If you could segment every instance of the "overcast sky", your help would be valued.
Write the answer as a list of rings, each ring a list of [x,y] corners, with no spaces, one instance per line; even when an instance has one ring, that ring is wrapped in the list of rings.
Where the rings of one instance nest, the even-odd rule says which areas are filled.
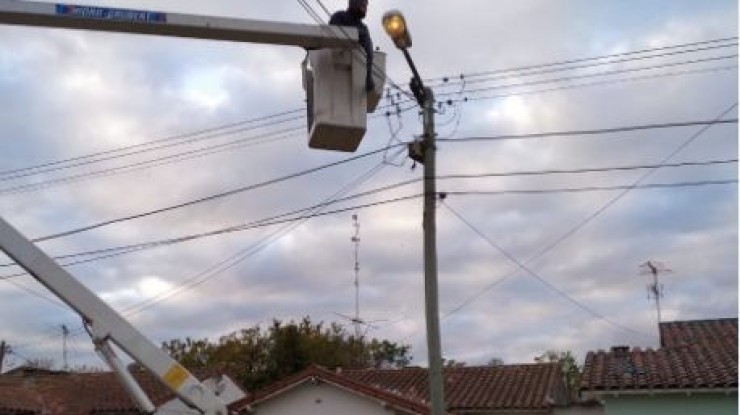
[[[438,207],[438,248],[443,357],[480,365],[497,356],[507,363],[528,362],[548,349],[573,350],[582,362],[586,352],[618,345],[657,347],[656,311],[645,290],[652,277],[641,273],[639,265],[649,260],[661,263],[662,309],[664,321],[738,316],[737,124],[722,124],[580,136],[439,143],[438,174],[481,174],[623,167],[692,162],[706,165],[616,171],[439,180],[438,191],[450,193]],[[0,30],[0,128],[4,150],[0,154],[0,215],[31,239],[188,202],[349,158],[354,155],[308,149],[300,66],[305,53],[301,48],[3,26]],[[399,1],[374,0],[366,20],[376,46],[387,53],[387,75],[404,89],[411,74],[400,52],[386,38],[379,21],[385,9],[399,8],[405,13],[414,41],[411,56],[440,101],[436,128],[440,138],[455,139],[737,118],[737,1],[727,0],[635,0]],[[315,321],[350,323],[338,316],[355,314],[353,214],[359,215],[360,317],[372,323],[366,334],[412,345],[414,364],[426,365],[421,212],[421,198],[361,209],[352,207],[421,193],[421,182],[326,206],[325,210],[348,210],[302,221],[228,233],[66,267],[155,342],[188,336],[213,338],[247,326],[310,316]],[[322,203],[337,194],[350,195],[422,177],[400,146],[263,188],[39,243],[49,255],[62,256],[201,233],[252,222]],[[70,329],[69,364],[99,365],[77,315],[28,275],[0,280],[0,337],[14,348],[4,370],[43,357],[62,363],[62,324]],[[97,5],[315,24],[298,1],[101,0]],[[418,112],[396,88],[369,120],[367,133],[356,155],[414,139],[423,130]],[[674,183],[668,188],[493,195],[489,192],[629,186]],[[0,278],[22,272],[1,257]],[[618,54],[611,58],[551,66],[539,65]],[[328,10],[344,8],[344,0],[325,0]],[[315,0],[307,1],[325,21],[328,17]],[[103,255],[63,258],[65,264]],[[501,73],[492,71],[530,66],[537,68]]]

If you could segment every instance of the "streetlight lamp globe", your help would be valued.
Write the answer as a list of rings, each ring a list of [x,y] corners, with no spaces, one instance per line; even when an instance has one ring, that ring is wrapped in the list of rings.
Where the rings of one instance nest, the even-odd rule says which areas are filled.
[[[410,34],[407,27],[403,14],[398,10],[392,10],[387,12],[383,15],[382,22],[384,28],[387,34],[390,36],[397,48],[404,49],[411,47],[412,43]]]

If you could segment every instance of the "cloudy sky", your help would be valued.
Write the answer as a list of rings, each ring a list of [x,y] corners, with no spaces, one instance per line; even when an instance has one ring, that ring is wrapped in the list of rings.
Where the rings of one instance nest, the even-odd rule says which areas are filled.
[[[377,46],[388,53],[387,76],[404,90],[411,75],[402,56],[386,38],[379,21],[385,9],[402,9],[412,29],[414,61],[441,103],[436,116],[439,141],[438,174],[479,176],[439,180],[438,190],[448,194],[438,209],[439,284],[443,356],[477,365],[498,356],[508,363],[528,362],[548,349],[573,350],[582,361],[587,351],[619,345],[657,346],[655,303],[647,300],[649,277],[638,266],[649,260],[661,263],[662,311],[664,321],[738,316],[737,129],[736,123],[512,140],[458,140],[462,139],[737,118],[737,2],[732,0],[549,0],[424,2],[372,1],[366,22]],[[330,214],[127,252],[123,247],[205,233],[256,222],[343,197],[421,178],[422,168],[411,163],[399,143],[411,141],[423,130],[417,111],[399,89],[392,89],[369,120],[367,134],[355,155],[308,149],[300,68],[304,50],[288,47],[2,26],[0,30],[0,132],[0,215],[32,239],[113,221],[108,225],[38,243],[51,256],[70,256],[59,261],[155,342],[188,336],[214,338],[242,327],[310,316],[313,320],[348,324],[338,315],[355,313],[353,213],[360,219],[360,315],[369,322],[368,335],[411,344],[416,364],[426,365],[423,292],[422,201],[416,198],[364,208],[356,207],[421,193],[420,181],[325,206]],[[100,365],[80,329],[80,318],[34,280],[2,257],[0,271],[0,335],[14,350],[3,369],[23,364],[25,359],[51,359],[62,364],[62,325],[69,327],[69,364]],[[100,0],[97,5],[305,23],[316,23],[298,1]],[[299,173],[334,162],[339,165],[225,197],[135,219],[116,221]],[[324,0],[328,10],[344,8],[344,0]],[[328,17],[316,0],[306,1],[325,21]],[[348,160],[390,145],[389,151]],[[599,170],[557,175],[554,170]],[[300,219],[306,211],[280,218]]]

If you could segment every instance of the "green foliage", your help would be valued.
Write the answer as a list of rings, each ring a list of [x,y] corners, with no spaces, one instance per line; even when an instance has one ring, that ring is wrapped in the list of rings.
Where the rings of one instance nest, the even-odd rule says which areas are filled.
[[[221,337],[216,343],[205,339],[175,339],[162,343],[162,348],[182,364],[191,370],[204,369],[225,369],[248,390],[257,389],[273,381],[298,372],[312,364],[317,364],[332,369],[337,367],[350,368],[390,368],[407,366],[411,359],[409,346],[376,339],[365,341],[350,335],[338,324],[313,323],[306,317],[300,321],[285,323],[275,319],[265,330],[256,325]]]
[[[548,350],[542,355],[533,359],[538,363],[559,363],[571,395],[576,394],[579,388],[582,369],[577,363],[577,360],[574,354],[570,351],[566,351]]]

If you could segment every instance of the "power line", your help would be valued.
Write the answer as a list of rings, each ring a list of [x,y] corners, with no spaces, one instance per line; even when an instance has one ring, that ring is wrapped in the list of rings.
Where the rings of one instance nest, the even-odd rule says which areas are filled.
[[[296,113],[302,111],[306,111],[303,109],[297,109],[223,125],[194,131],[167,137],[149,142],[125,146],[109,150],[91,153],[64,159],[60,159],[26,167],[0,171],[0,176],[9,176],[52,167],[70,163],[80,162],[87,159],[93,159],[97,157],[105,156],[130,150],[136,150],[136,152],[125,154],[124,156],[168,147],[182,143],[171,144],[166,146],[160,146],[153,149],[143,150],[138,149],[154,146],[157,144],[197,137],[206,134],[213,134],[206,137],[209,138],[236,133],[231,132],[212,135],[219,132],[219,131],[268,120]],[[276,122],[275,124],[279,124],[296,118]],[[259,128],[272,125],[273,124],[267,124],[255,128]],[[87,164],[104,160],[99,160],[95,161],[89,161]],[[67,167],[56,167],[55,170],[65,168]],[[244,130],[240,129],[235,132],[241,132]],[[53,171],[51,170],[45,170],[41,172]],[[193,140],[185,142],[188,143],[193,142]]]
[[[342,160],[327,164],[260,183],[242,187],[229,191],[154,210],[97,223],[76,229],[34,239],[34,243],[76,234],[122,222],[137,219],[218,199],[253,190],[319,171],[328,168],[358,160],[387,150],[386,147]],[[473,137],[453,139],[438,139],[443,142],[460,142],[488,140],[532,139],[536,138],[586,135],[609,134],[619,132],[666,128],[686,127],[702,125],[707,126],[716,124],[737,123],[737,119],[727,120],[692,121],[628,126],[590,130],[577,130],[526,134],[522,135],[505,135],[489,137]],[[393,148],[400,146],[400,144],[394,144],[387,148]]]
[[[568,85],[531,91],[524,91],[476,97],[466,97],[460,100],[448,100],[448,102],[457,103],[461,102],[476,101],[505,98],[515,96],[534,95],[553,92],[612,85],[625,83],[674,77],[723,71],[737,69],[738,65],[724,66],[693,70],[680,71],[618,79],[589,82],[572,85]]]
[[[218,145],[214,145],[162,157],[105,169],[38,182],[0,189],[0,194],[15,194],[41,190],[60,185],[78,182],[94,178],[114,176],[171,164],[232,150],[249,147],[260,144],[282,140],[295,136],[294,132],[304,131],[304,127],[294,127],[236,140]],[[381,116],[377,114],[368,118],[377,118]]]
[[[301,222],[291,224],[273,233],[259,242],[214,265],[181,283],[175,288],[166,292],[133,305],[126,309],[123,313],[129,316],[140,312],[180,293],[202,284],[224,272],[232,268],[245,259],[259,252],[268,246],[274,241],[278,240],[309,219],[317,215],[304,217]],[[370,178],[383,168],[386,165],[382,162],[362,175],[330,197],[326,199],[324,204],[330,202],[332,198],[339,197]],[[76,330],[72,337],[80,334],[85,330],[84,326]],[[315,213],[320,213],[320,207]]]
[[[546,287],[596,318],[600,319],[621,330],[651,338],[653,337],[635,330],[618,323],[608,318],[594,309],[577,300],[572,296],[548,281],[524,263],[519,260],[493,241],[471,223],[456,210],[443,201],[443,205],[456,217],[485,241],[515,264],[521,269],[525,271]],[[458,308],[445,314],[445,317],[448,317],[461,307]]]
[[[528,264],[543,257],[575,234],[584,227],[599,217],[607,210],[625,196],[632,190],[638,188],[642,182],[658,170],[660,168],[656,168],[650,170],[634,181],[621,192],[573,227],[525,261],[524,264]],[[709,124],[704,126],[682,143],[675,149],[660,161],[660,164],[665,164],[676,155],[706,132],[713,124]],[[465,300],[445,316],[448,316],[460,310],[475,300],[513,274],[509,274],[488,285],[474,295]],[[736,102],[714,119],[718,121],[738,106]]]
[[[259,252],[274,242],[280,239],[291,232],[299,226],[312,218],[320,215],[323,207],[319,207],[309,214],[304,215],[297,222],[289,224],[266,237],[259,242],[198,274],[181,283],[179,287],[172,290],[168,293],[162,294],[141,302],[137,305],[128,308],[125,312],[128,315],[136,314],[152,306],[176,295],[184,291],[200,285],[222,273],[232,268],[245,259]],[[340,197],[369,179],[386,166],[382,162],[372,168],[332,195],[324,201],[325,204],[336,198]]]
[[[664,183],[655,183],[635,185],[594,186],[574,188],[531,189],[503,190],[481,191],[472,190],[470,191],[441,191],[440,194],[445,195],[509,195],[545,194],[572,193],[594,192],[624,190],[649,189],[675,188],[684,187],[693,187],[734,184],[738,183],[738,179],[725,179],[721,180],[708,180],[688,182]]]
[[[101,222],[76,229],[34,239],[33,242],[38,242],[45,241],[80,233],[118,223],[146,217],[203,203],[231,196],[245,192],[261,188],[310,174],[329,168],[352,162],[369,156],[383,152],[387,148],[382,148],[342,160],[326,164],[276,178],[259,183],[241,187],[228,191],[208,196],[182,203],[137,214],[119,218]],[[394,145],[390,147],[396,147],[399,145]]]
[[[73,266],[150,249],[182,243],[225,234],[273,226],[280,224],[298,221],[306,217],[288,217],[299,213],[313,210],[337,203],[389,190],[417,182],[419,178],[390,185],[338,199],[332,202],[324,203],[260,220],[207,232],[166,239],[59,256],[53,257],[56,260],[103,254],[92,258],[63,264],[63,266]],[[478,190],[462,191],[442,191],[438,194],[471,196],[474,195],[488,196],[503,195],[526,195],[612,191],[628,189],[630,185],[616,185],[614,186],[595,186],[540,189],[518,189],[487,191]],[[723,180],[709,180],[688,182],[658,183],[645,184],[634,187],[634,189],[647,189],[678,188],[733,184],[738,183],[737,179],[727,179]],[[419,193],[418,194],[356,205],[335,210],[309,215],[310,218],[329,215],[405,201],[420,197]],[[501,173],[488,174],[439,176],[438,179],[482,178],[491,177],[502,177]],[[586,170],[556,171],[544,171],[539,174],[581,173],[597,171],[609,171],[602,169],[590,169]],[[0,280],[9,279],[26,275],[28,273],[23,272],[0,276]],[[655,168],[651,166],[642,166],[633,168],[619,168],[614,170],[620,171]],[[674,165],[664,165],[660,167],[674,167],[680,165],[710,165],[693,163],[681,163]],[[0,267],[17,266],[13,263],[0,264]],[[522,172],[522,175],[538,174],[538,172]],[[511,177],[519,174],[513,173],[503,177]]]
[[[627,126],[587,130],[578,130],[536,133],[509,135],[467,137],[452,139],[438,139],[438,141],[452,143],[458,143],[476,141],[489,141],[512,140],[533,139],[555,137],[562,137],[592,135],[611,134],[619,132],[627,132],[656,129],[675,128],[680,128],[696,126],[709,126],[723,124],[738,124],[737,118],[723,120],[719,119],[660,123]]]
[[[661,58],[683,54],[701,52],[732,47],[737,48],[738,42],[733,43],[676,51],[653,55],[629,58],[579,65],[561,67],[521,73],[513,72],[507,75],[501,75],[493,77],[489,76],[483,77],[479,79],[469,79],[480,75],[467,75],[461,74],[459,77],[460,81],[446,81],[442,84],[436,86],[450,86],[463,83],[472,84],[481,83],[485,83],[514,78],[534,76],[575,70],[586,69],[595,67],[641,61],[643,60]]]
[[[261,137],[254,137],[220,145],[220,150],[209,147],[156,159],[84,174],[64,177],[43,182],[17,186],[4,189],[0,189],[0,194],[15,193],[44,189],[54,185],[76,182],[89,178],[107,176],[122,173],[128,173],[146,168],[169,164],[171,163],[161,161],[172,158],[172,163],[186,160],[232,149],[239,143],[256,139]],[[465,98],[456,102],[490,99],[571,89],[617,83],[644,79],[674,76],[736,68],[736,66],[712,68],[702,70],[663,74],[644,77],[606,81],[534,91],[497,95],[485,97],[479,97]],[[284,130],[279,132],[297,131],[302,128],[297,127],[289,130]],[[403,112],[415,108],[412,106],[398,111]],[[189,153],[198,153],[187,157]],[[134,168],[139,165],[142,168]]]
[[[467,93],[476,93],[499,89],[526,87],[552,83],[569,82],[577,80],[615,75],[619,75],[627,73],[640,72],[659,69],[669,68],[678,66],[691,65],[702,63],[713,62],[737,58],[738,54],[725,55],[706,58],[689,60],[656,65],[599,72],[595,73],[562,77],[558,78],[517,83],[505,85],[500,85],[467,90]],[[436,95],[443,96],[452,95],[455,93],[440,93]]]
[[[286,139],[295,136],[294,132],[301,130],[301,127],[296,127],[242,139],[227,143],[211,146],[138,162],[101,170],[63,177],[35,183],[21,185],[0,189],[0,194],[14,194],[45,189],[58,185],[76,182],[98,177],[107,177],[180,162],[240,148],[246,148],[254,145]]]
[[[269,227],[281,224],[296,222],[308,218],[313,218],[341,213],[411,200],[421,197],[421,193],[373,202],[370,202],[324,212],[316,213],[305,216],[279,219],[290,214],[285,214],[269,219],[252,222],[248,224],[240,225],[202,233],[144,243],[104,249],[75,254],[64,255],[63,257],[68,258],[93,255],[99,253],[105,253],[105,255],[83,260],[63,264],[63,266],[72,266],[96,261],[135,252],[192,241],[209,237],[248,230]],[[24,272],[0,276],[0,280],[5,280],[29,274]],[[331,205],[331,202],[326,202],[298,211],[314,210]],[[2,267],[13,266],[15,264],[3,264]],[[343,201],[350,198],[342,198]],[[291,215],[297,213],[291,211]]]
[[[574,59],[570,59],[540,64],[521,66],[467,74],[463,74],[466,78],[473,77],[487,76],[512,72],[519,72],[527,70],[566,65],[598,60],[643,54],[653,52],[675,49],[734,41],[738,40],[738,36],[729,37],[672,45],[662,47],[648,48],[619,53]],[[427,79],[428,82],[433,82],[439,80],[443,80],[452,76],[442,76],[440,77]]]

